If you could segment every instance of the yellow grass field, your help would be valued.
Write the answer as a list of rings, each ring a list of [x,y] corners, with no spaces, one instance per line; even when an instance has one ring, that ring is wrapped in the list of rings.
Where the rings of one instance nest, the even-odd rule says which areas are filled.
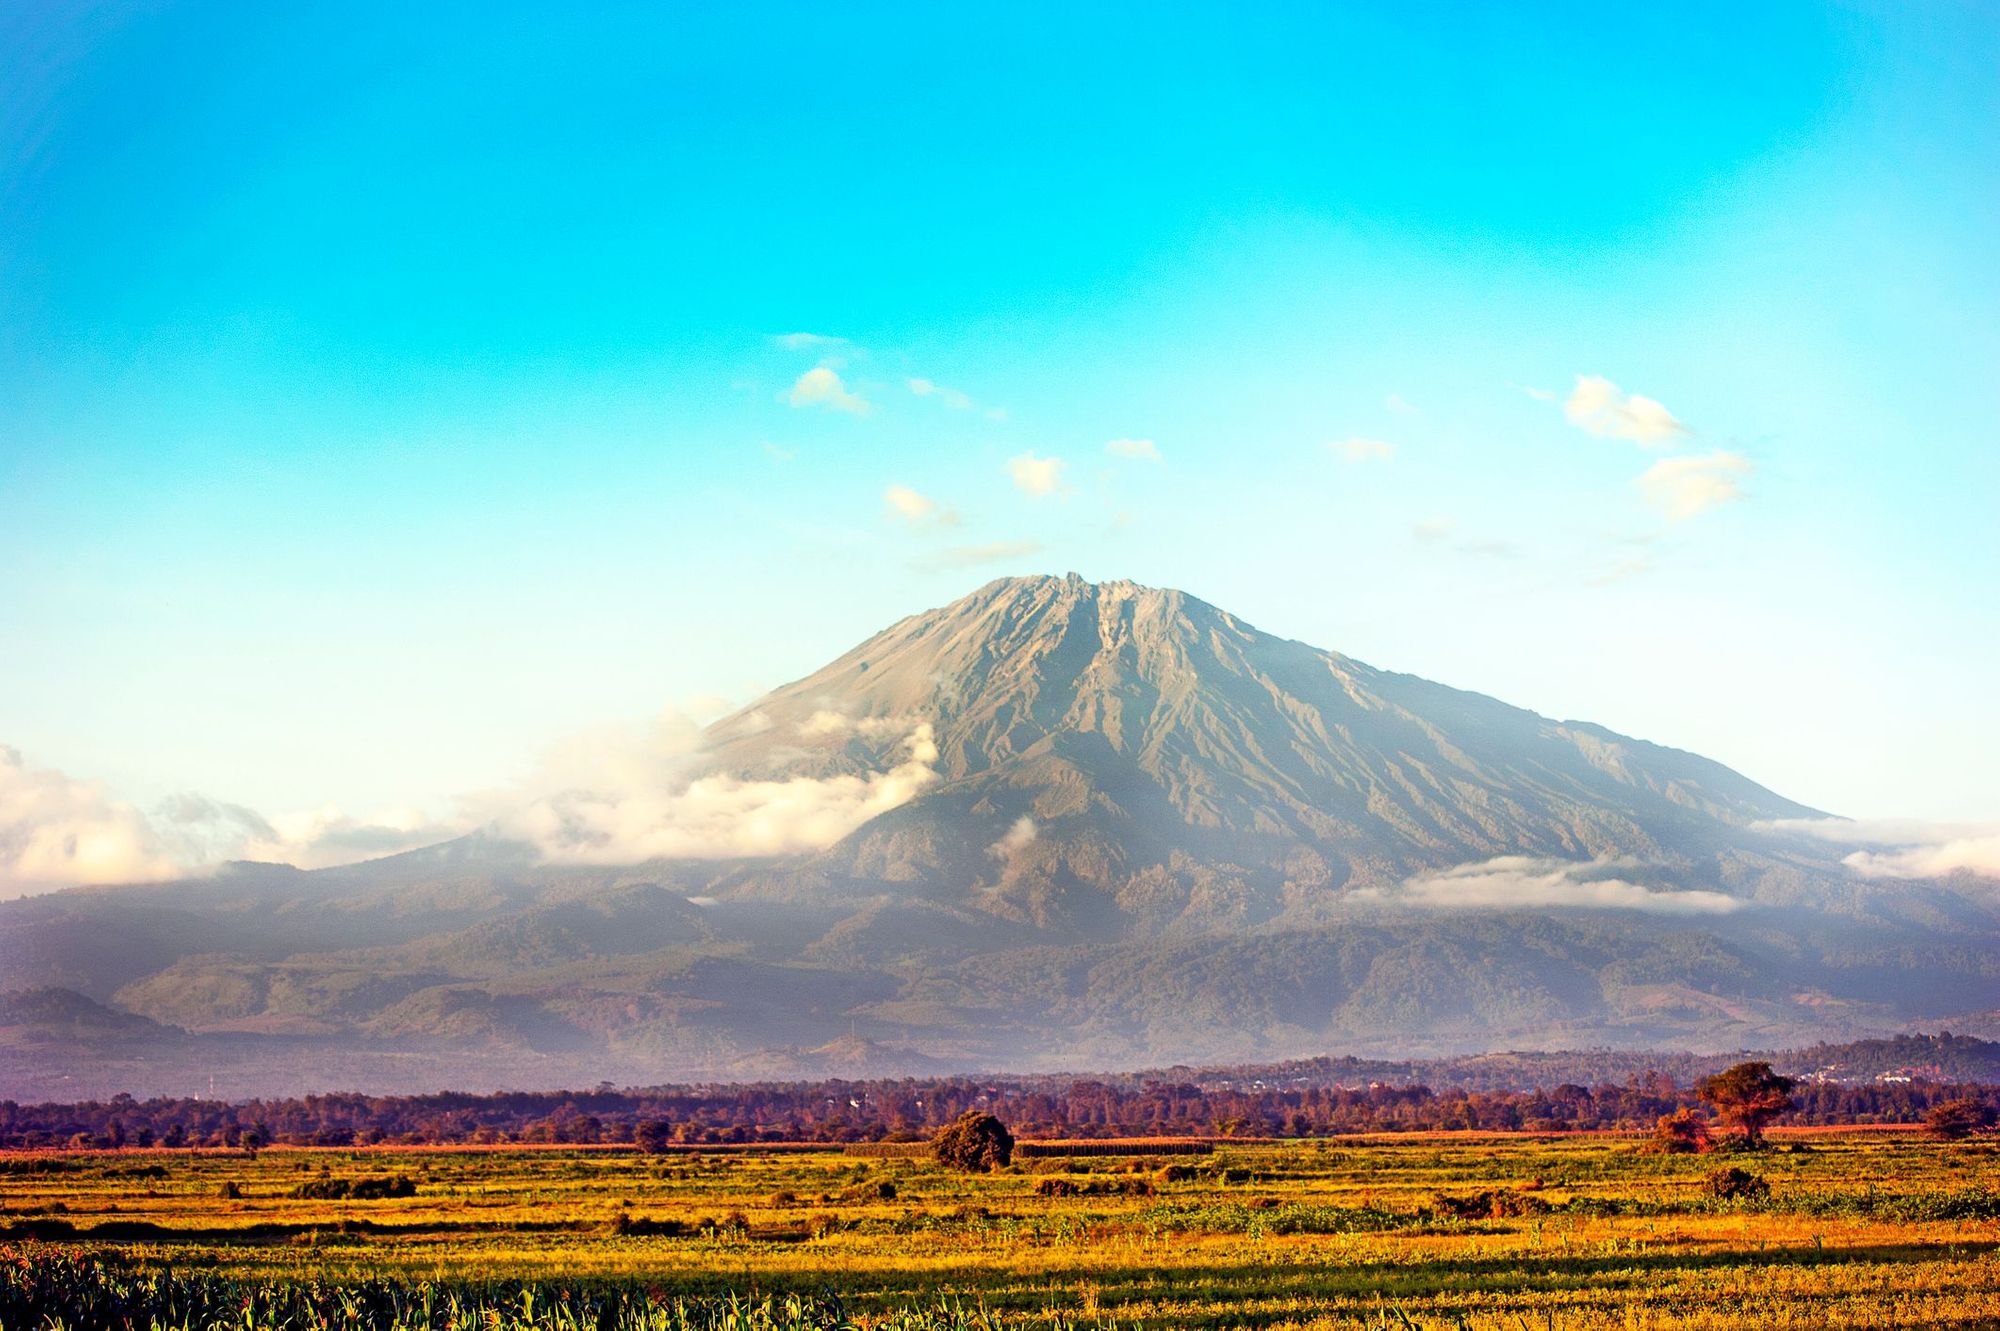
[[[1037,1156],[988,1175],[951,1174],[930,1160],[863,1158],[833,1151],[664,1155],[573,1149],[266,1150],[259,1153],[37,1153],[0,1157],[0,1236],[21,1263],[59,1248],[99,1255],[127,1276],[164,1270],[252,1282],[346,1284],[381,1277],[439,1288],[522,1280],[679,1296],[801,1294],[830,1297],[855,1325],[945,1300],[1009,1325],[1623,1327],[2000,1325],[2000,1148],[1883,1131],[1777,1133],[1772,1149],[1754,1154],[1659,1155],[1619,1136],[1404,1136],[1219,1146],[1211,1156]],[[1706,1176],[1731,1167],[1758,1177],[1748,1196],[1714,1197]]]

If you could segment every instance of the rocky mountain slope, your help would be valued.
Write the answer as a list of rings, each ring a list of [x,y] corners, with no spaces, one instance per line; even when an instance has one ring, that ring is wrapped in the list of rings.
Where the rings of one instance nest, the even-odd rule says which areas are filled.
[[[1764,841],[1742,834],[1753,821],[1814,814],[1714,762],[1583,724],[1551,719],[1264,633],[1185,593],[1069,577],[998,580],[955,604],[908,619],[711,729],[710,769],[745,776],[858,774],[886,768],[913,727],[928,723],[937,737],[939,781],[920,798],[873,821],[793,881],[820,895],[847,883],[869,892],[882,880],[927,883],[941,896],[1042,926],[1108,933],[1245,927],[1279,918],[1321,917],[1356,889],[1390,890],[1412,873],[1513,854],[1581,861],[1640,856],[1673,874]]]
[[[220,1066],[250,1088],[471,1086],[888,1068],[1109,1066],[1371,1050],[1398,1056],[1500,1047],[1773,1045],[1938,1024],[1991,1033],[2000,1019],[2000,915],[1990,883],[1867,881],[1819,841],[1763,825],[1814,814],[1716,763],[1579,722],[1559,721],[1266,634],[1182,592],[1070,578],[1007,579],[887,629],[827,666],[713,726],[683,780],[736,791],[884,790],[864,822],[828,843],[774,854],[573,865],[497,829],[424,851],[317,873],[260,865],[159,887],[79,890],[0,905],[0,989],[45,991],[13,1011],[82,1014],[56,1042],[24,1020],[0,1032],[0,1092],[89,1073],[131,1090],[189,1088],[180,1078]]]

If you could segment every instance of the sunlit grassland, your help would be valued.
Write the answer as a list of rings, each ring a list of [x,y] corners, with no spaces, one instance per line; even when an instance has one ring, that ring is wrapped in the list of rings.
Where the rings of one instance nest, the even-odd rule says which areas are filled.
[[[261,1280],[346,1282],[375,1277],[451,1282],[514,1279],[630,1285],[670,1295],[832,1293],[861,1318],[954,1296],[1031,1324],[1061,1314],[1123,1325],[1448,1325],[1497,1326],[1810,1325],[1818,1327],[2000,1323],[2000,1150],[1876,1132],[1782,1137],[1773,1151],[1728,1157],[1646,1154],[1633,1139],[1508,1137],[1307,1142],[1222,1148],[1208,1158],[1037,1160],[994,1175],[950,1174],[929,1161],[860,1159],[833,1154],[647,1156],[596,1151],[435,1150],[267,1150],[256,1155],[147,1152],[0,1157],[0,1227],[99,1248],[142,1270],[165,1266]],[[405,1176],[416,1194],[365,1201],[291,1196],[311,1181]],[[1718,1201],[1703,1177],[1725,1163],[1764,1177],[1768,1197]],[[1089,1195],[1046,1196],[1053,1179]]]

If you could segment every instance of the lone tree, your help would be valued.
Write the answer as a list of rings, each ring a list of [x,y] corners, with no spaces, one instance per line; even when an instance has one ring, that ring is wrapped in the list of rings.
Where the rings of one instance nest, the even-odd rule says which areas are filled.
[[[1935,1104],[1925,1117],[1925,1128],[1933,1135],[1944,1140],[1957,1140],[1992,1129],[1996,1122],[1996,1112],[1992,1104],[1975,1096],[1963,1096]]]
[[[641,1151],[652,1154],[664,1153],[672,1141],[673,1125],[668,1121],[656,1118],[650,1118],[637,1123],[633,1139]]]
[[[968,1110],[933,1140],[933,1151],[939,1161],[948,1167],[971,1172],[985,1172],[1010,1163],[1014,1142],[1011,1133],[998,1118],[986,1111]]]
[[[1793,1103],[1789,1094],[1795,1084],[1792,1079],[1774,1073],[1766,1062],[1745,1062],[1701,1080],[1697,1086],[1698,1096],[1713,1107],[1719,1119],[1738,1128],[1744,1147],[1754,1149],[1761,1146],[1763,1128],[1772,1119],[1790,1109]]]

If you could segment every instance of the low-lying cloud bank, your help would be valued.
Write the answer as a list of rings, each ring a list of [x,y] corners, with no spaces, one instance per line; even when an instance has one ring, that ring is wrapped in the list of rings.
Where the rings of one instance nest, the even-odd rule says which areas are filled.
[[[536,845],[547,860],[564,863],[625,864],[656,858],[726,858],[794,854],[828,847],[871,819],[910,800],[936,781],[938,752],[930,724],[922,722],[902,742],[903,759],[892,768],[864,775],[758,780],[709,775],[683,784],[676,781],[605,782],[568,788],[544,796],[496,823],[498,833]]]
[[[643,725],[607,727],[577,734],[548,750],[523,781],[459,798],[449,816],[406,808],[357,817],[332,807],[266,817],[252,809],[194,794],[177,795],[148,810],[113,799],[96,783],[29,766],[17,751],[0,745],[0,898],[74,885],[147,882],[197,875],[233,859],[278,862],[312,870],[434,845],[480,828],[530,845],[551,863],[622,864],[657,858],[725,858],[793,854],[826,848],[880,813],[904,804],[936,781],[937,745],[929,723],[820,713],[808,733],[855,735],[894,745],[896,755],[880,771],[851,775],[753,780],[693,775],[702,731],[692,719],[671,711]]]
[[[439,822],[416,810],[395,810],[358,818],[330,808],[266,817],[249,808],[193,794],[176,795],[147,810],[110,797],[99,783],[75,778],[56,770],[30,767],[18,751],[0,745],[0,897],[75,885],[143,882],[181,877],[228,860],[263,860],[316,868],[385,855],[434,843],[466,830],[457,824]]]
[[[1676,915],[1714,915],[1735,912],[1745,903],[1725,893],[1705,890],[1656,889],[1617,875],[1645,868],[1641,862],[1623,857],[1604,857],[1582,862],[1523,856],[1504,856],[1412,877],[1392,891],[1367,894],[1389,902],[1436,909],[1499,910],[1542,908],[1574,908],[1624,910]]]
[[[97,783],[79,780],[58,771],[28,767],[18,750],[0,745],[0,895],[90,881],[130,882],[172,875],[177,865],[146,816],[133,806],[111,799]]]
[[[1771,833],[1803,835],[1820,841],[1859,847],[1842,859],[1844,864],[1864,877],[1907,879],[1938,878],[1962,872],[2000,878],[2000,827],[1977,824],[1941,824],[1907,820],[1879,820],[1827,818],[1770,820],[1754,824],[1754,829]]]

